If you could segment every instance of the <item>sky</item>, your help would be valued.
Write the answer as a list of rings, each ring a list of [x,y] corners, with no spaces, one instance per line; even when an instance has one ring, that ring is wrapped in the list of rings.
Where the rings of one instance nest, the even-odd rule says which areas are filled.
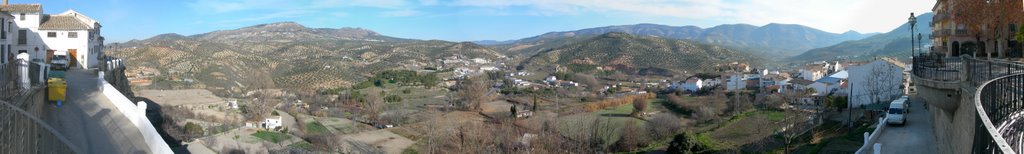
[[[369,29],[388,36],[426,40],[433,39],[452,41],[497,40],[511,40],[534,36],[553,31],[567,31],[604,26],[649,23],[676,26],[693,25],[705,28],[723,24],[749,24],[759,26],[771,23],[800,24],[834,33],[841,33],[852,30],[864,33],[887,32],[906,22],[910,12],[920,13],[929,12],[935,1],[931,0],[54,0],[32,1],[10,0],[10,4],[27,3],[41,3],[45,13],[54,14],[73,9],[97,20],[103,25],[102,34],[110,42],[120,42],[136,39],[143,39],[166,33],[193,35],[218,30],[235,29],[265,23],[292,21],[313,28],[329,28],[356,27]]]

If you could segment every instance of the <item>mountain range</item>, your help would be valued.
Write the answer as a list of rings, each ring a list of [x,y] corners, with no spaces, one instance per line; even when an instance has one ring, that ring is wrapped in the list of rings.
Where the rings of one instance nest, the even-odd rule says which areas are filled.
[[[541,72],[554,72],[553,68],[561,67],[574,72],[587,72],[597,67],[610,68],[618,71],[632,74],[672,76],[679,72],[688,71],[700,72],[705,71],[711,71],[716,65],[734,62],[756,62],[760,59],[752,54],[721,46],[694,42],[689,40],[669,39],[650,36],[638,36],[620,32],[610,32],[549,50],[542,51],[524,60],[519,67],[529,70],[541,70]]]
[[[477,43],[490,45],[500,49],[503,49],[511,55],[529,55],[556,45],[544,45],[552,42],[559,43],[569,42],[582,38],[591,37],[611,32],[620,32],[633,35],[660,37],[671,39],[684,39],[702,43],[722,45],[758,54],[765,53],[770,54],[795,55],[811,49],[833,45],[845,41],[862,39],[875,34],[863,34],[853,31],[849,31],[841,34],[831,33],[801,25],[772,23],[760,27],[746,24],[735,24],[721,25],[705,29],[695,26],[672,26],[653,24],[643,24],[612,26],[582,29],[573,31],[551,32],[540,35],[517,40],[501,41],[477,41]],[[567,38],[571,41],[560,40]]]
[[[557,69],[587,70],[600,67],[612,68],[624,73],[639,74],[667,74],[690,71],[697,72],[710,70],[715,65],[736,62],[758,63],[780,59],[786,56],[764,56],[769,55],[797,55],[789,60],[819,60],[860,54],[879,55],[901,54],[908,38],[907,24],[885,34],[863,34],[852,31],[840,34],[826,32],[801,25],[785,24],[768,24],[760,27],[746,24],[722,25],[704,29],[694,26],[671,26],[651,24],[642,24],[600,27],[561,32],[551,32],[518,40],[498,41],[455,42],[437,40],[422,40],[393,37],[380,34],[371,30],[358,28],[311,28],[292,22],[280,22],[227,30],[222,30],[188,36],[170,33],[158,35],[147,39],[115,43],[111,55],[129,60],[132,70],[144,70],[166,74],[154,81],[176,81],[174,82],[154,82],[155,87],[174,88],[182,78],[196,79],[199,86],[207,89],[238,92],[248,88],[261,87],[307,89],[322,89],[348,86],[363,80],[377,72],[392,69],[404,69],[417,70],[439,66],[445,57],[484,58],[518,66],[522,69],[551,72]],[[931,13],[921,15],[918,28],[925,36],[931,33],[926,24],[931,20]],[[777,57],[771,60],[764,57]]]
[[[118,44],[112,48],[108,48],[110,55],[128,60],[130,70],[145,70],[163,74],[164,78],[154,79],[153,87],[164,88],[173,88],[183,84],[175,84],[183,78],[193,79],[198,82],[193,86],[203,87],[219,92],[239,92],[249,88],[274,88],[319,89],[343,87],[361,81],[376,72],[392,69],[407,69],[416,70],[437,66],[437,59],[452,56],[461,56],[491,59],[503,59],[505,55],[486,47],[468,42],[449,42],[445,41],[405,39],[385,36],[369,30],[354,28],[309,28],[293,22],[284,22],[252,26],[231,30],[224,30],[188,36],[173,34],[162,34],[143,40],[134,40]]]
[[[859,40],[842,42],[838,44],[826,47],[813,49],[807,51],[800,55],[788,58],[792,60],[805,61],[831,60],[844,59],[867,59],[878,56],[884,56],[897,57],[901,59],[906,59],[911,56],[911,35],[909,23],[905,23],[900,26],[888,32]],[[928,24],[932,21],[933,13],[927,13],[917,16],[917,23],[915,26],[915,33],[919,33],[923,37],[927,37],[931,35],[931,28]],[[930,39],[924,38],[921,46],[923,50],[932,45]]]

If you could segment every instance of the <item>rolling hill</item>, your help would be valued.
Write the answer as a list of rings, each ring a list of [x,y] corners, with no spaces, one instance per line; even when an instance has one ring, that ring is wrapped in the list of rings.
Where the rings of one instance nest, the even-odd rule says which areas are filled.
[[[122,43],[107,49],[110,55],[124,59],[129,62],[129,70],[148,70],[163,74],[166,78],[153,79],[155,87],[170,88],[174,86],[161,83],[176,83],[185,79],[194,79],[200,87],[215,90],[240,91],[247,88],[284,88],[310,90],[347,86],[362,80],[376,72],[392,69],[405,69],[418,70],[428,67],[436,67],[440,57],[459,55],[470,58],[482,58],[494,60],[503,59],[504,55],[492,49],[469,42],[452,42],[432,40],[428,41],[398,38],[381,35],[369,30],[354,28],[310,28],[291,22],[283,22],[253,26],[238,29],[217,31],[189,36],[174,34],[162,34],[143,40],[134,40]]]
[[[878,56],[884,56],[897,57],[901,59],[905,59],[911,55],[911,34],[909,30],[910,25],[906,23],[888,32],[859,40],[843,42],[835,45],[826,47],[809,50],[802,54],[789,58],[790,60],[805,61],[832,60],[841,59],[850,59],[854,60],[861,59],[867,59]],[[931,27],[928,25],[932,20],[933,13],[927,13],[917,16],[918,22],[915,26],[915,33],[921,33],[922,37],[927,37],[931,35]],[[927,39],[921,39],[923,42],[923,47],[926,48],[932,43]]]
[[[681,39],[692,40],[700,43],[715,44],[760,54],[770,54],[795,55],[810,49],[834,45],[844,41],[861,39],[874,34],[863,34],[852,31],[841,34],[831,33],[800,25],[790,24],[780,24],[772,23],[760,27],[744,24],[721,25],[705,29],[694,26],[672,26],[653,24],[644,24],[611,26],[583,29],[574,31],[552,32],[532,37],[508,41],[478,41],[481,43],[490,44],[510,55],[531,55],[541,51],[611,32],[620,32],[633,35],[659,37],[671,39]]]
[[[609,67],[628,73],[667,75],[685,71],[705,71],[713,69],[715,65],[733,62],[755,62],[759,60],[748,53],[735,50],[725,47],[694,42],[686,40],[667,39],[659,37],[645,36],[636,36],[621,32],[612,32],[577,41],[563,46],[543,51],[526,59],[520,64],[520,68],[529,70],[554,71],[552,66],[558,66],[573,71],[586,71],[600,67]]]

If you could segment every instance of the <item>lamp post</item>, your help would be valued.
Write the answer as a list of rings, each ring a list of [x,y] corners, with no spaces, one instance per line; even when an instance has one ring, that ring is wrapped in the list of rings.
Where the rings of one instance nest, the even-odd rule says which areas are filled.
[[[912,55],[916,55],[914,41],[914,29],[916,24],[916,20],[917,20],[913,12],[911,12],[910,15],[911,16],[907,19],[909,20],[908,22],[910,25],[910,29],[911,33]]]

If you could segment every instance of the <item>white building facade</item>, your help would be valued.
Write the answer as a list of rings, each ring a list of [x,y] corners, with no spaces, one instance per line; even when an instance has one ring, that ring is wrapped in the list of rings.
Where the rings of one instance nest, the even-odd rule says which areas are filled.
[[[880,102],[890,101],[900,97],[904,92],[902,88],[904,84],[903,68],[891,62],[883,60],[877,60],[870,63],[858,66],[848,68],[849,78],[850,104],[855,106]]]
[[[94,68],[98,66],[101,57],[104,38],[100,34],[101,25],[96,21],[84,15],[73,10],[69,10],[59,14],[43,14],[41,4],[11,4],[0,6],[0,11],[12,17],[11,21],[6,22],[5,29],[12,33],[8,38],[12,45],[5,48],[14,53],[29,53],[32,61],[45,61],[47,57],[57,51],[68,52],[72,57],[73,66],[79,68]]]

